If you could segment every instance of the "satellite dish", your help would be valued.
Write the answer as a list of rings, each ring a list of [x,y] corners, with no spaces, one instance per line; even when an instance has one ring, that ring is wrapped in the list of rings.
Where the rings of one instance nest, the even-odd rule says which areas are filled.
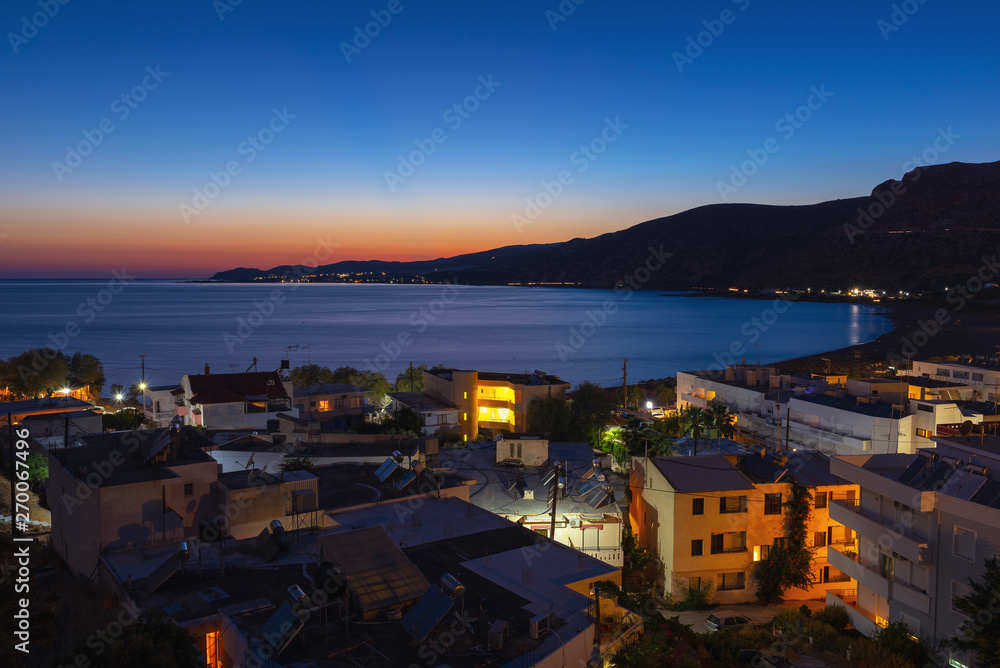
[[[972,431],[974,426],[972,420],[966,420],[961,424],[959,431],[962,436],[968,436]]]

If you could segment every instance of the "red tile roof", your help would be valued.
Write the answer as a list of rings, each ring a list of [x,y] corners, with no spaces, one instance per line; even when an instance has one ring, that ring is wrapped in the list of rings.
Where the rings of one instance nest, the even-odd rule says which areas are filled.
[[[252,400],[262,400],[266,397],[275,398],[283,398],[288,396],[278,372],[256,372],[250,373],[196,375],[188,375],[192,394],[190,403],[197,404],[241,403]]]

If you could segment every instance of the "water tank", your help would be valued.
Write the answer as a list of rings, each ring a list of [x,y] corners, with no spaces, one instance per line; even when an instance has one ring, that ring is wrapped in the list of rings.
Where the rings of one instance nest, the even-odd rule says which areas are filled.
[[[454,576],[448,573],[446,573],[441,576],[439,582],[444,591],[453,598],[459,598],[464,596],[466,589]]]
[[[309,599],[301,588],[297,585],[294,584],[288,587],[287,591],[293,605],[308,605]]]

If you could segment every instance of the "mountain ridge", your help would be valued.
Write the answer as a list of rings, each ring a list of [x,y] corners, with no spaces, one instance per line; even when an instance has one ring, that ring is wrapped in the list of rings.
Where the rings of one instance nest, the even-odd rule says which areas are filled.
[[[545,244],[510,245],[456,256],[416,261],[348,260],[312,268],[286,264],[266,270],[243,267],[216,273],[212,280],[246,281],[286,275],[379,272],[401,276],[433,275],[438,279],[473,284],[552,283],[611,288],[644,265],[653,248],[671,257],[644,282],[644,287],[660,289],[724,288],[790,288],[839,289],[853,285],[878,288],[927,289],[974,274],[982,262],[981,255],[997,252],[1000,240],[1000,161],[987,163],[953,163],[921,167],[876,185],[869,195],[802,205],[776,205],[741,203],[709,204],[592,237]]]

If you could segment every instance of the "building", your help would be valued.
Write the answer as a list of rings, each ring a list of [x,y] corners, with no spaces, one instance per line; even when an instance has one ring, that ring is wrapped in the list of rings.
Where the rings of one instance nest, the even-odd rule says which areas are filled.
[[[975,439],[938,439],[938,450],[924,449],[915,454],[881,454],[833,457],[830,471],[860,486],[860,504],[856,505],[837,500],[831,504],[830,517],[858,534],[857,551],[834,549],[829,554],[830,563],[850,575],[857,583],[856,597],[827,594],[827,602],[848,608],[854,626],[866,634],[889,622],[904,621],[914,634],[934,645],[957,634],[966,617],[952,606],[953,597],[968,594],[967,578],[980,579],[985,559],[1000,554],[1000,482],[991,471],[1000,467],[1000,438],[984,437],[983,447],[975,448]],[[954,651],[941,659],[942,665],[974,666],[974,657]],[[961,460],[943,453],[964,453]]]
[[[340,383],[322,383],[306,386],[297,386],[293,388],[293,403],[302,418],[326,422],[334,419],[362,415],[366,406],[370,404],[366,397],[369,390],[348,384]]]
[[[971,386],[978,394],[977,399],[1000,399],[1000,363],[996,360],[983,357],[973,357],[965,356],[958,358],[954,361],[913,361],[912,370],[900,372],[913,376],[921,376],[940,381],[946,381]]]
[[[265,372],[218,374],[210,374],[206,364],[206,373],[201,375],[184,375],[178,395],[182,404],[177,406],[176,413],[184,418],[185,424],[216,429],[248,428],[265,430],[269,420],[276,419],[276,414],[280,412],[297,417],[299,411],[291,406],[293,394],[291,382],[282,378],[277,372]]]
[[[459,408],[449,402],[424,392],[393,392],[389,394],[393,401],[389,408],[390,412],[395,413],[404,408],[412,410],[420,416],[422,428],[422,434],[426,436],[442,436],[453,433],[460,433]]]
[[[826,560],[829,545],[852,545],[855,537],[829,516],[830,499],[855,500],[858,487],[830,473],[828,457],[816,452],[790,453],[789,457],[759,452],[735,456],[721,455],[633,458],[631,523],[639,542],[654,554],[660,567],[657,574],[658,585],[676,600],[683,599],[689,590],[711,588],[713,601],[724,605],[755,600],[754,568],[786,535],[784,502],[790,497],[792,478],[808,489],[814,500],[807,531],[810,547],[814,548],[813,585],[807,590],[792,589],[785,593],[787,598],[809,599],[823,596],[827,590],[850,588],[849,578]]]
[[[550,443],[540,436],[515,434],[484,443],[471,443],[461,449],[443,449],[440,455],[440,465],[475,479],[475,484],[470,491],[470,500],[477,506],[619,568],[623,565],[622,532],[624,494],[626,481],[601,465],[588,444],[574,443]],[[560,490],[555,506],[555,530],[553,536],[553,492],[556,461],[560,466]]]
[[[166,427],[178,414],[177,408],[184,405],[182,387],[176,384],[171,385],[147,386],[143,392],[137,398],[145,404],[144,412],[147,419],[152,421],[158,427]]]
[[[565,400],[570,384],[539,371],[529,374],[511,374],[482,372],[471,370],[447,369],[443,370],[423,371],[424,393],[457,407],[459,413],[458,424],[464,440],[476,440],[482,431],[491,437],[506,433],[523,431],[527,429],[527,408],[533,400],[551,398]]]
[[[149,544],[166,541],[179,541],[197,534],[198,522],[214,517],[218,511],[215,486],[219,465],[202,449],[208,442],[196,428],[184,427],[176,430],[163,429],[117,432],[79,437],[81,446],[48,450],[49,468],[48,498],[52,499],[52,546],[74,574],[91,577],[103,552],[115,549],[137,549]]]
[[[263,530],[256,538],[234,541],[195,541],[138,552],[126,551],[105,555],[98,570],[99,580],[115,591],[127,610],[164,610],[193,634],[209,668],[267,665],[276,668],[311,665],[320,668],[357,664],[374,668],[425,665],[471,668],[485,664],[504,666],[600,666],[631,637],[641,632],[643,620],[592,591],[599,579],[620,583],[620,571],[459,499],[404,497],[330,514],[331,527],[320,530]],[[602,626],[612,630],[598,634],[598,608]]]

